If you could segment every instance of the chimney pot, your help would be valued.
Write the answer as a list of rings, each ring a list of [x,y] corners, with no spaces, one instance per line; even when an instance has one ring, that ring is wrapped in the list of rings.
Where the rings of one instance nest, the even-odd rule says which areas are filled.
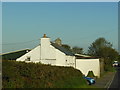
[[[43,38],[47,38],[46,34],[44,34]]]

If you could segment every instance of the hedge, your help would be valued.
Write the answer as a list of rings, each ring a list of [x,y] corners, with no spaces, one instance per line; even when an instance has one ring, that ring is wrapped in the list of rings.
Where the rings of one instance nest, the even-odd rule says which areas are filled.
[[[41,64],[42,63],[30,63],[20,62],[8,60],[3,60],[2,65],[3,72],[2,73],[2,82],[3,88],[59,88],[74,87],[82,85],[86,85],[86,81],[83,79],[82,74],[80,71],[71,67],[54,66]]]

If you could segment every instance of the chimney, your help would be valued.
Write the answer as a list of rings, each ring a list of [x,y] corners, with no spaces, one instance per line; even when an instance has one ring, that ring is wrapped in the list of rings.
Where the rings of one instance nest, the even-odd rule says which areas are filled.
[[[62,46],[62,43],[60,42],[62,42],[60,38],[57,38],[55,41],[55,43],[59,45],[60,46]]]
[[[44,33],[43,38],[47,38],[46,33],[45,35]]]
[[[41,39],[41,59],[46,60],[44,59],[49,59],[49,54],[48,56],[50,49],[50,38],[47,37],[45,33]]]

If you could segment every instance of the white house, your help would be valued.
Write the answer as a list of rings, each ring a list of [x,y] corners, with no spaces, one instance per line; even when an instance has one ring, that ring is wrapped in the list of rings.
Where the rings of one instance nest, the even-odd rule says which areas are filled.
[[[62,47],[60,47],[62,46],[52,42],[50,42],[50,38],[47,37],[45,33],[44,35],[41,39],[40,42],[41,40],[41,44],[36,47],[30,51],[19,58],[16,59],[16,61],[34,62],[37,63],[35,62],[40,62],[44,64],[49,64],[59,66],[71,66],[75,68],[80,70],[83,74],[87,75],[88,71],[93,71],[94,74],[99,77],[100,75],[99,59],[84,59],[76,58],[76,55]]]
[[[44,35],[42,39],[41,37],[41,44],[33,49],[29,52],[17,59],[16,61],[20,61],[35,62],[40,62],[44,64],[48,64],[60,66],[71,66],[75,67],[75,58],[74,54],[69,51],[68,51],[62,47],[58,45],[55,43],[50,42],[50,38],[46,37],[46,35]]]

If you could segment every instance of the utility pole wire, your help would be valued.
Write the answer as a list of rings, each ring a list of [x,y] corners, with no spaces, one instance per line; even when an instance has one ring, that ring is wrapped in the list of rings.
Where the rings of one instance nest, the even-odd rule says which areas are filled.
[[[32,40],[24,42],[11,43],[6,43],[0,44],[1,45],[10,45],[21,44],[25,44],[26,43],[38,41],[40,39],[35,39],[37,40]]]
[[[19,44],[23,44],[31,42],[34,42],[41,39],[34,39],[36,40],[32,40],[24,42],[11,43],[6,43],[0,44],[1,45],[14,45]],[[89,36],[85,37],[81,37],[80,39],[87,39],[94,36],[95,38],[95,35],[99,36],[99,35],[111,33],[112,32],[102,32],[104,33],[97,34],[93,34]]]

